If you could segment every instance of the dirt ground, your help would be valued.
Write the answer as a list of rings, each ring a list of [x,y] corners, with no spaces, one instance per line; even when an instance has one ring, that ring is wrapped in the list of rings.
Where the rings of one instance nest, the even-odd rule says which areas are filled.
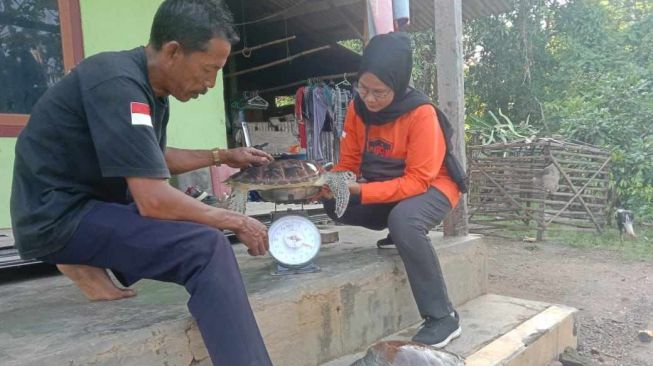
[[[579,336],[579,353],[591,359],[594,365],[653,366],[653,343],[643,343],[636,338],[639,329],[653,329],[653,260],[626,260],[621,253],[602,249],[579,249],[553,243],[527,243],[502,239],[490,238],[488,242],[490,257],[490,291],[499,294],[572,306],[578,309],[577,319]]]

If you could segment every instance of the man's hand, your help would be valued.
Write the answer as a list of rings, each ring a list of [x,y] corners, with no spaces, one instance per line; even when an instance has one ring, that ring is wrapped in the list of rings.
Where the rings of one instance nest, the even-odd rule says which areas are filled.
[[[248,249],[248,253],[253,256],[261,256],[266,254],[269,248],[267,229],[266,226],[257,220],[250,217],[245,217],[243,223],[237,228],[233,230],[237,237]]]
[[[223,155],[222,162],[233,168],[246,168],[252,166],[259,166],[267,164],[273,161],[273,157],[269,154],[261,150],[249,147],[241,147],[225,150],[223,150]]]

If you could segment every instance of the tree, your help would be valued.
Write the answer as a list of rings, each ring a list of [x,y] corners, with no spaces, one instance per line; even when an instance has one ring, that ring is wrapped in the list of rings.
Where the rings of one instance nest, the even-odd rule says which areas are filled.
[[[528,120],[544,134],[560,134],[569,139],[578,140],[610,149],[613,153],[613,176],[619,199],[618,204],[634,209],[642,216],[653,218],[653,57],[653,2],[630,0],[570,0],[565,2],[536,0],[515,0],[515,12],[473,21],[466,25],[466,51],[469,57],[466,79],[467,121],[473,129],[482,127],[480,122],[496,126],[500,121],[489,114],[500,110],[517,125]]]

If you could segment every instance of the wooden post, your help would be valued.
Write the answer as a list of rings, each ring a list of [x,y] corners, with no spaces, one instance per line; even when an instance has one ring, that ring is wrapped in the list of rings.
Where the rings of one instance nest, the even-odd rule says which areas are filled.
[[[435,27],[436,57],[438,88],[438,106],[443,111],[450,121],[454,130],[453,144],[454,148],[454,154],[466,168],[466,161],[464,133],[464,91],[462,27],[462,0],[434,0],[435,14]],[[444,221],[444,236],[463,236],[468,234],[468,218],[467,198],[465,194],[461,199],[457,207]]]

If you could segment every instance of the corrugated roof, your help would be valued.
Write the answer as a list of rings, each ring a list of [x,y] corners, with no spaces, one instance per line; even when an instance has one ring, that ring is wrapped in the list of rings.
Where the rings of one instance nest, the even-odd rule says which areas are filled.
[[[309,33],[313,32],[312,36],[330,42],[358,38],[363,29],[365,10],[365,0],[272,0],[262,1],[240,0],[226,0],[235,15],[237,23],[247,22],[247,34],[252,36],[257,32],[261,31],[265,33],[269,30],[281,28],[285,31],[286,27],[296,33]],[[513,6],[513,0],[462,0],[463,18],[469,20],[493,14],[498,14],[511,10]],[[422,30],[434,27],[434,0],[411,0],[411,25],[409,30],[413,31]],[[266,20],[254,23],[250,22],[266,18]],[[243,16],[243,5],[245,10]]]
[[[513,9],[513,2],[509,0],[462,0],[463,20],[470,20],[487,16],[494,14],[499,14],[504,13]],[[434,11],[435,9],[433,0],[412,0],[411,3],[411,30],[421,30],[434,27]]]
[[[237,56],[233,58],[235,68],[230,72],[250,69],[254,67],[283,59],[295,54],[331,44],[333,49],[297,59],[290,63],[239,76],[239,87],[261,89],[279,84],[284,78],[290,81],[304,77],[354,71],[358,55],[333,44],[337,41],[360,38],[363,32],[365,10],[365,0],[225,0],[233,12],[242,41],[234,49],[249,47],[292,36],[297,36],[295,40],[258,50],[252,53],[251,57]],[[512,9],[513,0],[463,0],[463,17],[467,20],[508,11]],[[411,25],[408,30],[415,31],[434,28],[434,0],[411,0]]]

